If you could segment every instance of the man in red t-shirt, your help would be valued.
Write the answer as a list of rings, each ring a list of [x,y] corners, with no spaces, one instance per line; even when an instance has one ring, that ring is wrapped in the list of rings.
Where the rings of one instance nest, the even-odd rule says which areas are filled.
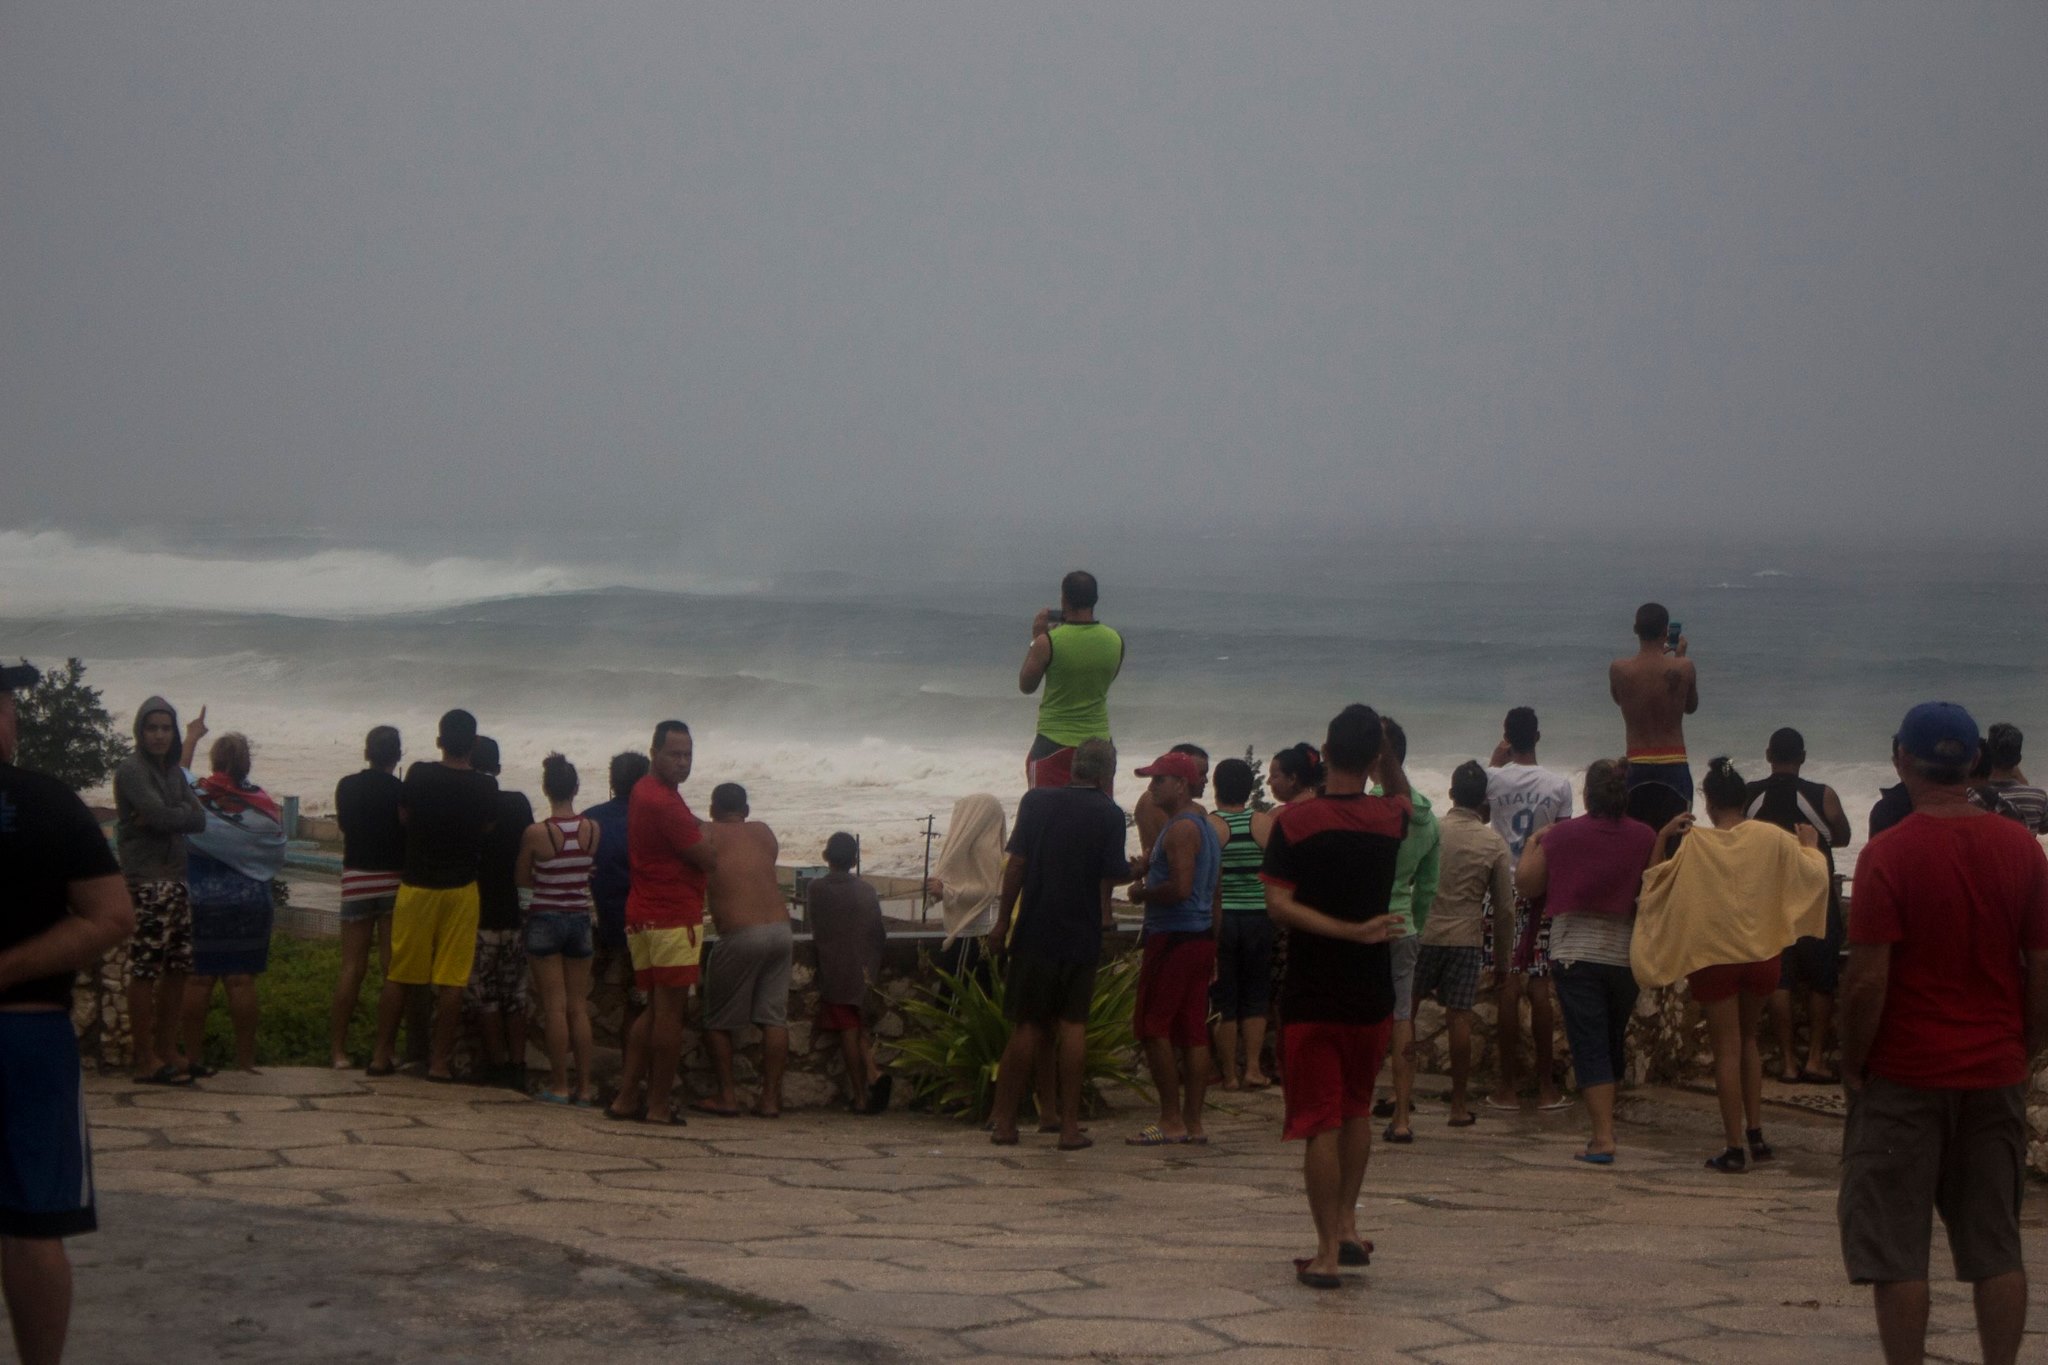
[[[1849,1098],[1838,1209],[1845,1265],[1853,1282],[1873,1284],[1880,1339],[1890,1361],[1921,1359],[1928,1320],[1931,1210],[1943,1217],[1958,1278],[1972,1283],[1984,1361],[2012,1362],[2025,1326],[2027,1292],[2018,1221],[2028,1143],[2024,1099],[2033,1059],[2048,1041],[2048,857],[2023,827],[1971,805],[1966,781],[1981,748],[1977,725],[1954,703],[1925,703],[1910,710],[1894,740],[1894,766],[1911,796],[1913,813],[1867,845],[1858,860],[1848,930],[1850,958],[1839,987],[1843,1079]]]
[[[678,790],[692,770],[694,738],[680,720],[664,720],[656,726],[650,753],[651,771],[633,787],[628,804],[628,847],[630,878],[625,928],[637,985],[650,994],[649,1008],[639,1014],[629,1032],[618,1092],[606,1112],[608,1117],[624,1120],[657,1116],[677,1125],[683,1122],[669,1102],[681,1055],[683,1023],[689,990],[698,980],[707,876],[715,863],[715,850]],[[643,1081],[647,1089],[644,1100],[637,1099]]]
[[[1324,749],[1327,776],[1322,796],[1281,808],[1267,842],[1261,873],[1269,916],[1291,935],[1280,995],[1286,1140],[1304,1140],[1304,1182],[1318,1241],[1316,1254],[1295,1261],[1298,1282],[1316,1289],[1340,1288],[1339,1268],[1367,1266],[1371,1247],[1358,1232],[1355,1209],[1370,1153],[1373,1089],[1388,1043],[1395,997],[1388,941],[1404,932],[1388,911],[1399,854],[1412,810],[1409,783],[1376,711],[1354,703],[1330,722]],[[1369,778],[1376,769],[1385,796],[1366,795]]]

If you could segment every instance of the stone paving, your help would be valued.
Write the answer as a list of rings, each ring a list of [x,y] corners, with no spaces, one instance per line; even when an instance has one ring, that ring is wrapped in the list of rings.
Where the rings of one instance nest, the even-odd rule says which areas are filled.
[[[901,1112],[874,1119],[796,1110],[780,1120],[694,1118],[687,1128],[621,1124],[495,1090],[279,1068],[260,1076],[220,1076],[189,1092],[89,1080],[104,1221],[116,1223],[128,1192],[317,1211],[403,1230],[423,1224],[519,1237],[800,1306],[850,1339],[934,1360],[1182,1360],[1238,1365],[1321,1360],[1798,1362],[1865,1361],[1877,1353],[1867,1293],[1845,1284],[1835,1252],[1832,1123],[1787,1112],[1768,1116],[1782,1159],[1741,1178],[1702,1169],[1718,1127],[1703,1099],[1667,1091],[1637,1101],[1615,1168],[1580,1167],[1581,1115],[1485,1115],[1475,1129],[1448,1131],[1440,1102],[1418,1116],[1413,1147],[1376,1144],[1360,1221],[1377,1246],[1373,1266],[1340,1291],[1317,1293],[1294,1284],[1290,1259],[1311,1249],[1295,1146],[1277,1141],[1277,1095],[1221,1095],[1208,1147],[1125,1148],[1120,1137],[1143,1120],[1134,1108],[1093,1124],[1096,1148],[1064,1155],[1044,1136],[1005,1150],[964,1124]],[[1933,1350],[1938,1359],[1976,1359],[1966,1289],[1937,1280]],[[2048,1353],[2048,1295],[2038,1289],[2026,1359]],[[2030,1261],[2043,1253],[2038,1199],[2028,1207]]]

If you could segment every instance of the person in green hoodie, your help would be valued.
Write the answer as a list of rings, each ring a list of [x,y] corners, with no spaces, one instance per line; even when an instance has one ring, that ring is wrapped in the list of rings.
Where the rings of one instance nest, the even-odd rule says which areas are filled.
[[[176,711],[163,697],[153,695],[140,706],[134,724],[135,751],[116,768],[113,783],[117,820],[117,857],[135,907],[135,931],[130,952],[128,998],[134,1080],[152,1084],[185,1084],[193,1078],[177,1065],[176,1042],[186,981],[192,966],[192,915],[187,881],[187,836],[205,830],[206,814],[181,765],[181,742]],[[204,712],[187,727],[199,737],[205,733]]]
[[[1410,1109],[1415,1068],[1411,1052],[1414,1039],[1413,986],[1421,944],[1420,935],[1436,893],[1440,872],[1441,835],[1431,804],[1419,789],[1411,791],[1413,813],[1399,851],[1389,911],[1401,934],[1390,942],[1395,1003],[1390,1041],[1393,1097],[1381,1105],[1390,1120],[1382,1138],[1398,1145],[1413,1142]],[[1397,764],[1405,764],[1407,753],[1406,733],[1391,716],[1383,719],[1386,742],[1385,757]]]

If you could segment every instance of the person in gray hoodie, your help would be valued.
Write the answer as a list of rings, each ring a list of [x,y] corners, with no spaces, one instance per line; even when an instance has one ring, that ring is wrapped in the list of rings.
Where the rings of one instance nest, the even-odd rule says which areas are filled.
[[[151,696],[138,710],[134,727],[135,751],[118,766],[113,782],[117,820],[117,857],[135,906],[136,928],[130,952],[129,1012],[135,1081],[153,1084],[185,1084],[192,1078],[177,1064],[176,1037],[185,985],[192,966],[191,905],[186,881],[187,835],[204,830],[207,816],[180,763],[181,746],[176,711],[163,697]],[[204,734],[204,713],[190,727]]]

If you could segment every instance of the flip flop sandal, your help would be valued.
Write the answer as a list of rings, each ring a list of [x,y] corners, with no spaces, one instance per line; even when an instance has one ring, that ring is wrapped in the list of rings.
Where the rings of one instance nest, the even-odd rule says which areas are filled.
[[[1364,1267],[1370,1265],[1370,1257],[1373,1245],[1370,1241],[1360,1242],[1340,1242],[1339,1253],[1339,1265],[1346,1267]]]
[[[1538,1108],[1539,1112],[1557,1111],[1572,1107],[1576,1102],[1575,1097],[1561,1095],[1558,1099],[1547,1104],[1539,1103]]]
[[[192,1077],[172,1064],[166,1064],[147,1076],[133,1078],[135,1083],[168,1086],[183,1086],[192,1084]]]
[[[1740,1147],[1729,1147],[1717,1156],[1706,1159],[1704,1163],[1705,1167],[1727,1174],[1742,1174],[1747,1172],[1748,1166],[1746,1155]]]
[[[1186,1138],[1168,1136],[1155,1124],[1148,1124],[1136,1134],[1125,1139],[1125,1145],[1140,1147],[1153,1147],[1167,1145],[1183,1145]]]
[[[1310,1271],[1308,1267],[1312,1264],[1312,1258],[1295,1258],[1294,1263],[1298,1282],[1304,1286],[1319,1290],[1331,1290],[1343,1288],[1343,1280],[1337,1275]]]
[[[1454,1118],[1447,1120],[1447,1127],[1458,1128],[1473,1127],[1479,1119],[1477,1113],[1470,1113],[1462,1119]]]
[[[364,1075],[371,1078],[383,1078],[395,1075],[398,1069],[396,1064],[388,1064],[381,1067],[373,1065],[369,1065],[364,1068]]]
[[[688,1107],[688,1111],[721,1118],[738,1118],[741,1112],[738,1108],[727,1108],[718,1106],[702,1101],[691,1102]]]
[[[630,1112],[622,1113],[606,1107],[601,1111],[605,1119],[616,1122],[645,1122],[647,1118],[647,1110],[644,1105]]]
[[[1405,1145],[1412,1144],[1415,1140],[1412,1130],[1406,1131],[1397,1130],[1391,1122],[1383,1132],[1382,1137],[1385,1142],[1397,1145]]]
[[[1753,1164],[1774,1160],[1774,1150],[1763,1140],[1762,1129],[1746,1129],[1746,1136],[1749,1158]]]
[[[1073,1143],[1061,1142],[1055,1145],[1057,1150],[1068,1152],[1084,1150],[1094,1146],[1093,1140],[1083,1135],[1078,1141]]]
[[[541,1103],[560,1106],[570,1106],[573,1102],[569,1096],[543,1088],[535,1094],[534,1098]]]
[[[1574,1160],[1585,1164],[1599,1166],[1612,1166],[1615,1161],[1615,1153],[1595,1153],[1587,1151],[1583,1151],[1572,1156]]]

